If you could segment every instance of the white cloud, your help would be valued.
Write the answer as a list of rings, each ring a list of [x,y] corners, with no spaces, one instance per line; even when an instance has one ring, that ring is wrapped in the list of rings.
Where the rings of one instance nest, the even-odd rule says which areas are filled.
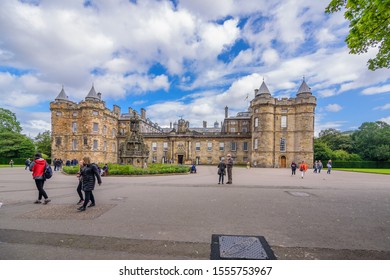
[[[330,104],[326,106],[325,109],[326,111],[331,112],[338,112],[343,109],[342,108],[339,104]]]
[[[390,109],[390,103],[386,103],[388,104],[385,104],[382,106],[375,107],[374,110],[386,110]]]
[[[390,126],[390,116],[382,118],[378,121],[382,121],[388,123]]]
[[[370,87],[363,90],[362,93],[364,95],[372,95],[384,93],[390,93],[390,84],[385,85],[376,87]]]

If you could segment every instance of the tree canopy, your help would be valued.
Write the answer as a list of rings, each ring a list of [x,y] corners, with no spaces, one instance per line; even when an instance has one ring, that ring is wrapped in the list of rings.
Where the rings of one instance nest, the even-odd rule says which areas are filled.
[[[349,25],[350,29],[349,33],[345,40],[352,54],[360,54],[365,53],[371,48],[378,48],[378,52],[375,58],[368,60],[368,68],[371,70],[375,70],[381,68],[390,68],[390,0],[332,0],[326,8],[324,12],[329,13],[339,12],[343,8],[345,8],[344,16],[350,23]]]
[[[49,157],[51,157],[51,138],[50,131],[48,130],[46,131],[38,134],[35,138],[35,142],[37,147],[37,151],[41,152],[41,153],[45,154]]]
[[[17,133],[19,133],[23,130],[22,129],[19,122],[17,120],[15,113],[14,113],[9,110],[2,108],[0,108],[0,132],[5,131],[9,131]]]

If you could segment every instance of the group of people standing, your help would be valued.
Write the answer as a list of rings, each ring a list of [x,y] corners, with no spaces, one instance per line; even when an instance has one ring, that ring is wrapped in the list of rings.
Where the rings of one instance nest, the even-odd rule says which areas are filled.
[[[301,178],[303,179],[305,174],[308,169],[308,165],[303,160],[299,165],[299,166],[293,161],[291,164],[292,176],[295,175],[296,175],[296,169],[299,168],[299,170],[301,173]],[[316,160],[313,165],[313,172],[316,173],[320,173],[323,167],[321,160]],[[328,167],[327,174],[329,174],[331,173],[332,166],[332,162],[330,159],[327,164],[327,169]]]
[[[226,171],[227,169],[228,181],[226,184],[232,184],[232,176],[233,160],[230,154],[227,154],[227,159],[221,158],[220,162],[217,167],[218,168],[218,172],[219,178],[218,184],[224,184],[224,176],[226,175]]]
[[[80,211],[85,211],[87,207],[91,207],[95,206],[95,199],[93,193],[97,179],[97,181],[100,186],[102,182],[100,174],[96,165],[92,163],[89,157],[84,157],[82,161],[80,161],[80,170],[77,174],[79,181],[77,189],[77,192],[80,198],[77,205],[82,205],[76,210]],[[44,188],[44,184],[46,180],[44,173],[46,168],[48,164],[44,158],[43,160],[41,153],[36,153],[33,160],[30,165],[28,170],[32,171],[32,175],[38,190],[38,199],[33,203],[38,204],[46,204],[51,201],[48,196]],[[42,198],[45,200],[42,203]],[[83,195],[82,191],[84,191],[84,197]],[[91,203],[88,205],[89,201]]]

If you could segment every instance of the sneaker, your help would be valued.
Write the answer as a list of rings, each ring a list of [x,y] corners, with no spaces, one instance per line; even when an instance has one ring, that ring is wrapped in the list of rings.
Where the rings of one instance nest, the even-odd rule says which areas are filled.
[[[41,204],[42,203],[41,200],[38,200],[34,201],[34,204]]]
[[[45,199],[44,202],[44,204],[48,204],[51,200],[49,199]]]
[[[75,205],[80,205],[84,203],[84,202],[85,201],[80,199],[78,203]]]
[[[87,210],[86,209],[86,208],[82,206],[76,209],[80,212]]]
[[[94,207],[95,205],[95,203],[91,203],[88,207]]]

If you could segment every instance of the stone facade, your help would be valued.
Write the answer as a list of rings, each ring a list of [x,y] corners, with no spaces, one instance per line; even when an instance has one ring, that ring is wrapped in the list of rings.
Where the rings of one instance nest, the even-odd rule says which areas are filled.
[[[181,119],[169,128],[162,128],[157,124],[146,118],[146,112],[143,108],[140,115],[130,107],[127,113],[121,115],[121,109],[115,105],[112,111],[106,108],[100,93],[96,93],[93,86],[84,101],[76,103],[69,100],[63,88],[55,100],[50,105],[52,117],[52,157],[65,159],[80,159],[84,156],[89,156],[93,161],[101,163],[123,163],[120,147],[125,147],[130,135],[131,121],[132,115],[139,119],[139,131],[149,152],[146,162],[170,162],[188,164],[192,163],[201,164],[216,164],[229,153],[237,163],[245,164],[249,161],[252,166],[263,167],[288,167],[292,161],[300,161],[304,160],[309,163],[313,162],[314,117],[316,104],[316,100],[307,84],[303,81],[295,98],[287,98],[279,99],[273,98],[264,82],[259,89],[255,89],[255,95],[250,104],[248,112],[241,112],[233,117],[229,117],[228,107],[225,107],[225,117],[220,129],[217,121],[212,128],[208,128],[205,121],[202,128],[191,128],[188,121]]]

